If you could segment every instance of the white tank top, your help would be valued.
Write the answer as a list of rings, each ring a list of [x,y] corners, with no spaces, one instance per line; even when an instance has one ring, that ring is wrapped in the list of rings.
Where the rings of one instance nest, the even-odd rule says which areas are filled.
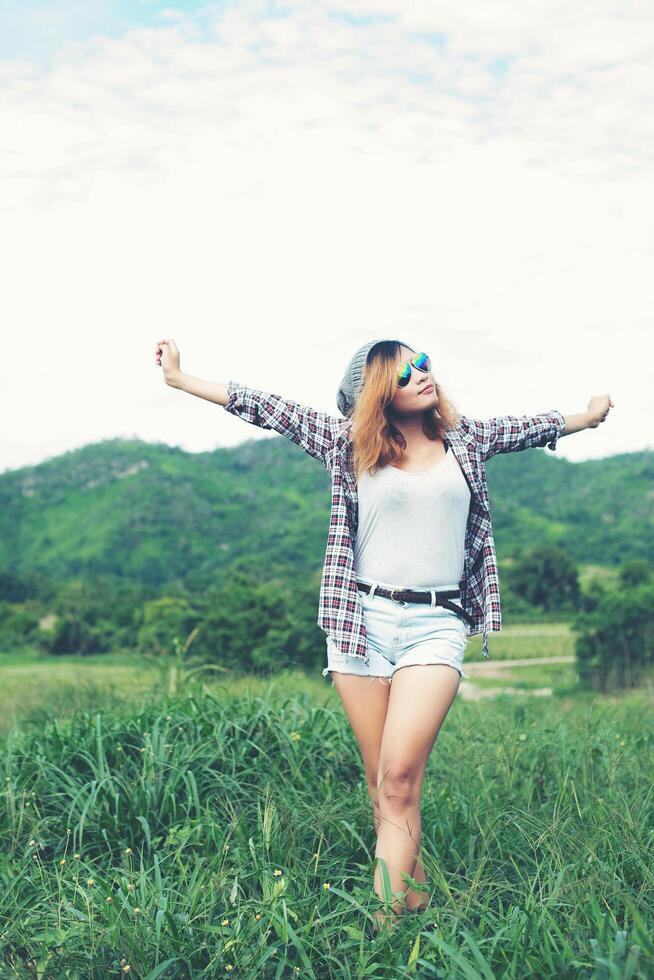
[[[393,588],[416,588],[457,589],[463,574],[465,535],[470,502],[470,490],[454,453],[448,446],[446,455],[439,463],[425,471],[409,472],[389,465],[378,468],[372,476],[365,470],[358,479],[358,528],[354,546],[355,569],[358,580]]]

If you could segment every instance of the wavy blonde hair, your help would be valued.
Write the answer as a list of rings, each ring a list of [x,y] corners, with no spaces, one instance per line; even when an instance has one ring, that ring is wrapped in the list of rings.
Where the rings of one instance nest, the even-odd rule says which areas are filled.
[[[355,474],[357,479],[365,469],[372,475],[378,467],[396,463],[405,457],[406,439],[392,422],[389,407],[397,388],[397,357],[403,346],[399,341],[381,341],[368,351],[364,369],[364,386],[357,398],[351,417],[352,424],[350,437],[353,445]],[[422,423],[423,431],[428,438],[434,440],[442,438],[446,428],[456,425],[461,417],[455,406],[444,394],[441,387],[435,380],[435,389],[438,396],[438,407],[426,409],[423,414]]]

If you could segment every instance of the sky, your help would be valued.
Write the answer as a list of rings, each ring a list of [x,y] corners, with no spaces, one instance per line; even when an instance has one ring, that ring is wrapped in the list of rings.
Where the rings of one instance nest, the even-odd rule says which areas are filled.
[[[369,340],[394,336],[431,355],[436,379],[461,413],[476,417],[545,412],[582,413],[594,395],[609,394],[614,404],[605,423],[559,440],[555,453],[574,461],[654,448],[651,418],[654,251],[654,8],[648,0],[522,0],[439,0],[239,2],[166,4],[155,0],[0,0],[0,471],[21,468],[107,438],[136,438],[198,452],[277,435],[249,425],[217,405],[166,386],[153,352],[159,338],[175,338],[185,372],[216,382],[234,380],[338,415],[335,392],[352,353]]]

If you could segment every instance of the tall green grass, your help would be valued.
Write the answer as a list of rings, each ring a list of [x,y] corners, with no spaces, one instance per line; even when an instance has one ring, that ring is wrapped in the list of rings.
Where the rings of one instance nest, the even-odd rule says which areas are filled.
[[[129,974],[140,977],[469,977],[653,977],[653,713],[651,700],[641,692],[613,699],[594,696],[454,703],[432,752],[423,795],[423,849],[430,894],[428,912],[402,920],[391,935],[372,936],[372,920],[379,901],[371,890],[375,832],[357,744],[333,688],[292,674],[275,681],[191,687],[169,697],[161,687],[131,701],[98,693],[97,705],[78,705],[62,717],[28,717],[5,734],[1,763],[0,943],[4,976],[103,977]]]

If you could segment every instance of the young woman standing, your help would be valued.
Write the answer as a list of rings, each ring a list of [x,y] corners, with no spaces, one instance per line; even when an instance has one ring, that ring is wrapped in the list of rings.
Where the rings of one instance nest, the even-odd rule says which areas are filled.
[[[608,394],[591,398],[585,412],[564,417],[557,409],[533,416],[502,416],[481,421],[459,414],[436,381],[430,357],[395,339],[365,343],[351,358],[336,395],[342,417],[332,416],[277,395],[234,382],[214,383],[183,374],[175,340],[158,340],[154,355],[167,384],[218,404],[249,423],[281,433],[324,464],[332,480],[332,507],[320,592],[318,624],[326,634],[327,665],[322,674],[331,674],[361,752],[377,832],[375,890],[382,897],[382,860],[386,865],[395,895],[390,922],[399,912],[423,908],[424,896],[407,887],[402,874],[426,881],[420,855],[422,788],[428,757],[459,687],[468,636],[482,632],[482,653],[488,658],[488,634],[501,628],[499,586],[484,462],[494,454],[548,445],[554,451],[558,438],[603,422],[613,404]]]

